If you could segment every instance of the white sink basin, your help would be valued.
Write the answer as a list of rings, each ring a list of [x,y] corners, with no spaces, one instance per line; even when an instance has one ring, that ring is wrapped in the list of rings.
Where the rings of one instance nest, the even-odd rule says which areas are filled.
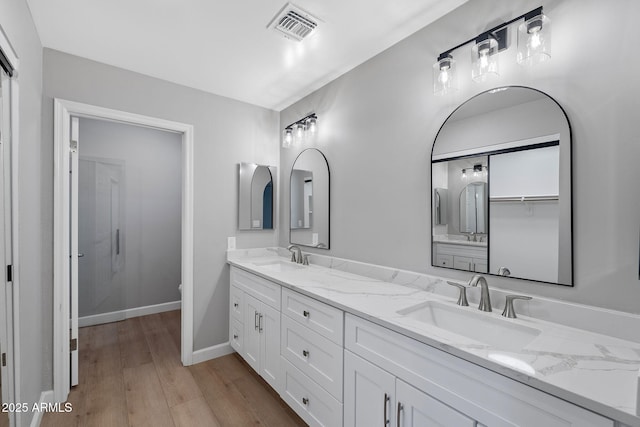
[[[304,268],[300,265],[292,262],[286,262],[278,260],[268,260],[270,261],[256,262],[255,261],[254,265],[278,272],[297,270]]]
[[[397,313],[431,325],[495,348],[508,351],[519,351],[531,342],[540,334],[540,330],[530,327],[514,323],[509,320],[495,317],[489,314],[478,311],[471,307],[461,307],[433,301],[429,301],[397,311]]]

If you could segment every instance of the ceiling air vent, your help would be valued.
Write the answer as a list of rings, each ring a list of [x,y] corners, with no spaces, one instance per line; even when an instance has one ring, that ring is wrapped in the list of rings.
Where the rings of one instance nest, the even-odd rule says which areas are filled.
[[[288,2],[272,20],[267,27],[272,28],[288,38],[295,40],[300,41],[312,33],[318,26],[319,20],[304,10]]]

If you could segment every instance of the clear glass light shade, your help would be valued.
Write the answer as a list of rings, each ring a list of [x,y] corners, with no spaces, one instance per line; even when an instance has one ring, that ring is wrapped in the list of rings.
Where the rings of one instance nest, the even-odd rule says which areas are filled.
[[[311,117],[307,119],[306,126],[307,132],[308,132],[313,135],[317,132],[317,120],[315,117]]]
[[[283,130],[283,136],[282,147],[285,148],[289,148],[291,145],[293,141],[293,131],[291,128],[287,128]]]
[[[456,64],[452,57],[448,56],[437,61],[433,66],[433,90],[435,95],[443,95],[451,92],[457,89],[456,72]]]
[[[293,142],[296,146],[300,144],[304,141],[305,137],[305,127],[304,123],[297,123],[294,128],[293,133]]]
[[[492,38],[488,38],[478,42],[473,46],[471,51],[472,59],[472,79],[475,81],[482,82],[492,77],[499,77],[498,56],[498,44],[496,40]]]
[[[530,19],[518,26],[517,55],[517,62],[524,65],[531,65],[545,61],[550,58],[551,44],[551,29],[550,20],[543,13]]]

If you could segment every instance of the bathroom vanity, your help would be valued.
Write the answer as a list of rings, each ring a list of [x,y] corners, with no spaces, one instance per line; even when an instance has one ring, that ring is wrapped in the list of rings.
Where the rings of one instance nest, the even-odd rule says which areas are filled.
[[[408,426],[440,425],[447,426],[638,426],[638,371],[640,367],[640,342],[633,334],[617,338],[545,320],[543,316],[562,312],[562,302],[538,299],[517,303],[518,319],[500,317],[505,295],[493,288],[494,313],[478,312],[476,289],[469,289],[469,308],[455,305],[456,290],[440,278],[312,254],[310,267],[290,262],[283,249],[230,250],[227,260],[231,266],[230,344],[310,426],[364,426],[385,425]],[[612,312],[587,313],[593,319],[611,315],[610,324],[625,320],[638,329],[640,317]],[[579,310],[598,310],[571,306],[569,317],[580,317]]]

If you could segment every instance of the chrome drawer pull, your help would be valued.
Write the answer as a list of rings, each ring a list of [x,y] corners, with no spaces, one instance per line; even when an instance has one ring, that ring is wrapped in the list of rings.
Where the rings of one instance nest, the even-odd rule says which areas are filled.
[[[384,424],[385,426],[389,424],[390,424],[390,422],[388,418],[388,402],[390,401],[390,397],[386,392],[384,395]]]

